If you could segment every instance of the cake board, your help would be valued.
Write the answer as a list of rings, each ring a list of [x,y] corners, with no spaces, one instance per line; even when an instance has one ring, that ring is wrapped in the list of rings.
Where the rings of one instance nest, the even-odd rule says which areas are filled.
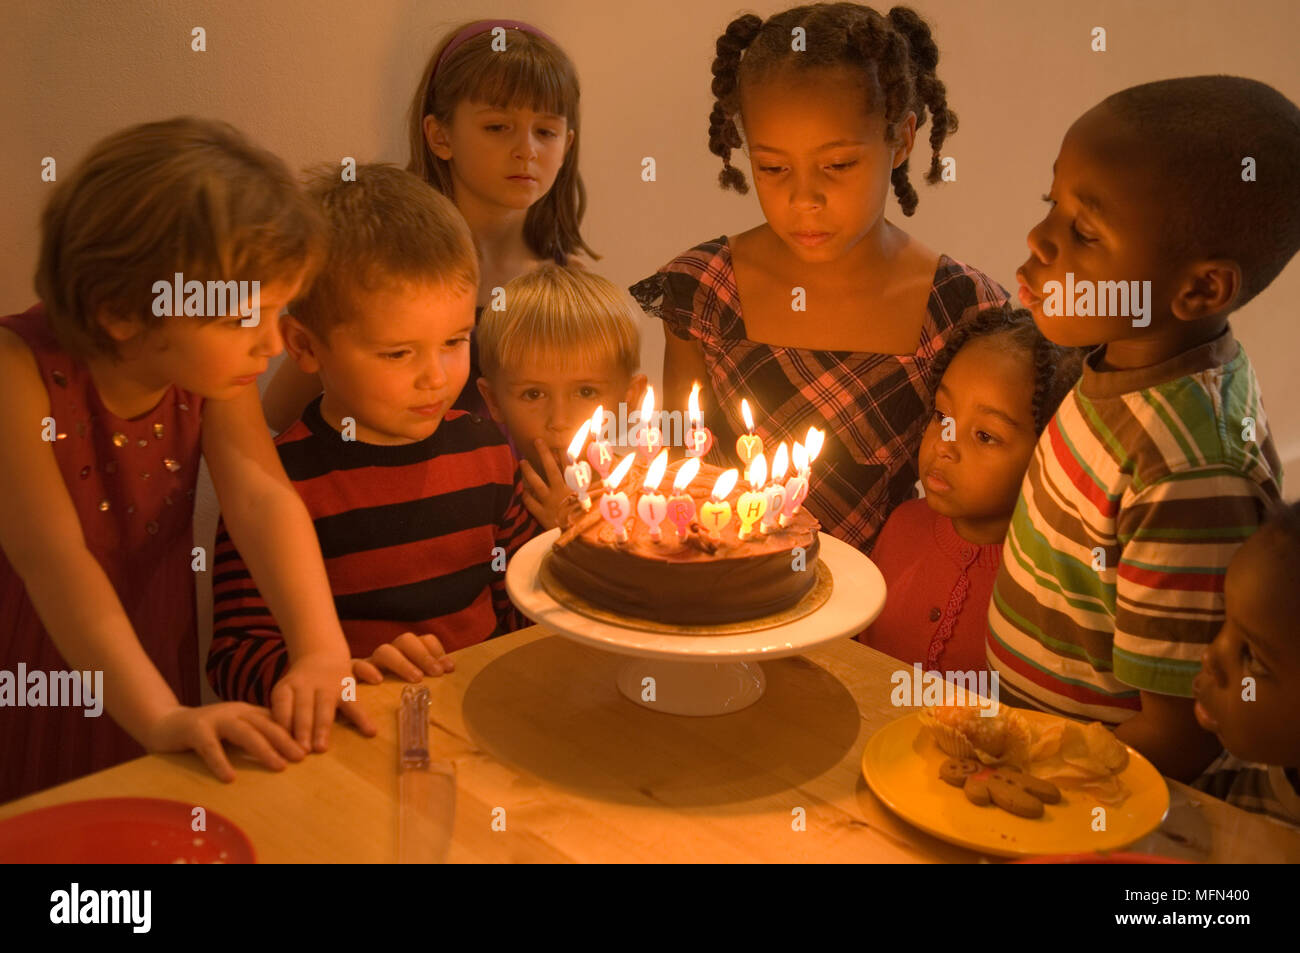
[[[558,602],[541,582],[542,563],[560,534],[555,528],[531,540],[517,551],[506,568],[506,590],[517,608],[535,622],[577,642],[629,657],[617,676],[618,688],[629,700],[656,711],[693,716],[717,715],[741,710],[759,700],[766,686],[759,661],[801,654],[822,644],[854,636],[875,620],[885,605],[885,583],[877,567],[855,548],[823,532],[819,534],[820,555],[831,580],[829,597],[810,613],[774,625],[772,617],[752,620],[746,625],[702,626],[686,630],[697,634],[679,634],[671,630],[684,627],[660,626],[650,629],[585,615]]]

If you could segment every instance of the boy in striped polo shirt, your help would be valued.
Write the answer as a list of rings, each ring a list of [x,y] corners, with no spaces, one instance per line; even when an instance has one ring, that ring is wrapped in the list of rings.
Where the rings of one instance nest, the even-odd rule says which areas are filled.
[[[1300,157],[1300,109],[1265,84],[1233,77],[1208,76],[1160,81],[1120,91],[1085,114],[1068,130],[1057,157],[1047,216],[1027,235],[1031,255],[1018,272],[1020,297],[1047,338],[1066,346],[1094,345],[1079,383],[1063,402],[1036,447],[1008,533],[989,614],[988,661],[1000,675],[1004,697],[1070,716],[1106,722],[1169,777],[1194,779],[1221,750],[1217,740],[1198,726],[1193,713],[1192,683],[1224,617],[1223,579],[1229,560],[1280,497],[1281,472],[1252,366],[1229,328],[1229,315],[1267,287],[1300,247],[1300,187],[1293,172]]]
[[[288,352],[304,372],[319,374],[324,391],[275,442],[286,470],[313,517],[339,617],[353,656],[353,672],[361,681],[381,682],[384,670],[413,681],[453,669],[448,653],[523,625],[504,591],[505,562],[538,528],[524,506],[512,454],[493,423],[451,407],[467,381],[479,270],[471,233],[453,204],[417,177],[389,165],[358,166],[355,182],[340,182],[336,168],[318,174],[310,189],[330,224],[330,254],[318,280],[280,321]],[[221,526],[214,561],[214,634],[207,665],[208,679],[223,698],[265,702],[288,661],[279,626],[253,582],[239,551]]]

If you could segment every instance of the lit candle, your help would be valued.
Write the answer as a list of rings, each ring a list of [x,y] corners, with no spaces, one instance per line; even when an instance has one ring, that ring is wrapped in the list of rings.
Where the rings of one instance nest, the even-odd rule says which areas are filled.
[[[696,508],[693,497],[688,492],[689,485],[698,474],[701,464],[700,458],[692,458],[685,461],[680,468],[673,482],[674,495],[667,500],[667,518],[675,524],[680,540],[686,537],[690,523],[696,518]]]
[[[662,433],[659,427],[653,425],[652,421],[654,416],[655,404],[653,386],[648,386],[641,406],[638,432],[634,442],[637,449],[637,454],[643,463],[648,463],[659,451],[662,446]]]
[[[651,539],[658,544],[661,540],[660,525],[667,516],[667,503],[664,496],[656,492],[666,470],[668,455],[668,451],[664,448],[649,467],[636,508],[637,516],[647,525]]]
[[[762,453],[764,448],[762,439],[753,433],[754,425],[753,417],[746,399],[742,399],[741,412],[748,432],[737,439],[736,450],[744,466],[748,467],[751,462],[757,455]]]
[[[604,422],[604,415],[603,406],[598,406],[590,422],[591,433],[594,439],[587,451],[587,458],[590,464],[600,473],[602,480],[608,477],[614,459],[611,451],[609,442],[602,437]]]
[[[606,490],[599,501],[599,510],[602,516],[609,524],[619,542],[627,542],[628,536],[625,525],[632,513],[627,494],[618,491],[618,487],[629,471],[635,458],[635,453],[629,453],[619,463],[605,482]]]
[[[690,424],[685,440],[685,453],[687,457],[703,457],[707,453],[711,446],[713,438],[710,430],[703,425],[699,401],[700,384],[695,382],[688,400],[688,413]]]
[[[778,522],[782,526],[786,526],[797,513],[808,492],[807,463],[807,454],[803,445],[796,441],[791,454],[796,471],[796,475],[785,484],[786,500]]]
[[[754,526],[763,516],[767,509],[767,501],[762,489],[767,477],[768,469],[765,456],[761,453],[754,457],[746,473],[746,477],[751,489],[741,494],[737,504],[737,515],[741,523],[738,535],[741,540],[748,539]]]
[[[700,521],[709,531],[710,535],[715,541],[720,539],[720,532],[731,520],[731,508],[727,498],[734,487],[739,477],[739,471],[734,468],[726,471],[718,477],[711,494],[711,500],[703,504],[699,509]]]
[[[589,510],[591,505],[588,490],[591,480],[591,468],[587,461],[578,461],[578,456],[590,430],[591,422],[586,420],[569,445],[567,452],[569,463],[564,472],[564,479],[567,486],[576,493],[584,510]]]
[[[760,525],[760,532],[769,533],[777,529],[786,499],[786,490],[783,481],[788,465],[788,452],[786,443],[782,441],[774,457],[771,474],[771,482],[764,491],[767,505],[767,510]]]

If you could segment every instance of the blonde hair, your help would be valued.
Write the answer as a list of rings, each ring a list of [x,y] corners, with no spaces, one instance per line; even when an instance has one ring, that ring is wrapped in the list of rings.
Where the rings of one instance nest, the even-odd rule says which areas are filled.
[[[424,132],[424,119],[429,116],[450,127],[456,107],[463,101],[480,102],[499,108],[522,107],[563,116],[574,137],[550,191],[527,210],[523,235],[534,256],[554,260],[558,252],[569,255],[581,250],[594,260],[600,258],[579,234],[586,208],[586,192],[578,170],[581,138],[579,105],[580,91],[576,70],[568,56],[551,39],[516,29],[509,30],[506,50],[493,51],[493,34],[488,30],[463,42],[440,64],[439,59],[452,40],[471,25],[492,21],[472,21],[446,33],[430,56],[408,114],[410,157],[407,168],[450,198],[455,196],[450,162],[432,154]]]
[[[166,319],[153,313],[154,283],[181,272],[188,281],[258,280],[264,284],[299,278],[309,282],[322,254],[323,224],[284,163],[273,154],[254,145],[230,124],[190,116],[132,126],[98,142],[67,179],[59,183],[44,209],[35,285],[51,327],[65,350],[78,355],[118,354],[116,343],[96,319],[102,308],[139,318],[147,329],[161,324]]]
[[[608,280],[586,270],[546,264],[509,282],[504,288],[505,308],[501,311],[485,308],[478,322],[476,334],[483,376],[491,380],[502,370],[520,366],[526,359],[541,357],[563,365],[569,360],[612,360],[630,377],[638,370],[640,343],[640,311],[626,292]]]
[[[293,314],[320,337],[354,316],[357,294],[408,282],[421,282],[476,291],[479,280],[478,260],[471,232],[453,203],[412,174],[388,163],[357,165],[355,181],[342,181],[337,166],[324,166],[311,174],[307,192],[319,204],[328,226],[328,255],[319,275],[309,292],[293,305]]]

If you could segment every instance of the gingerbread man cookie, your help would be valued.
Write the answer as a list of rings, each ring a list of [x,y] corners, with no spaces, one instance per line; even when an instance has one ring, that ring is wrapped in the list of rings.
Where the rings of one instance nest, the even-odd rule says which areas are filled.
[[[991,803],[1017,816],[1036,818],[1043,816],[1045,803],[1058,803],[1061,798],[1060,791],[1054,784],[1010,768],[987,768],[972,759],[949,758],[940,767],[940,776],[946,783],[962,787],[966,796],[974,805],[985,806]]]

